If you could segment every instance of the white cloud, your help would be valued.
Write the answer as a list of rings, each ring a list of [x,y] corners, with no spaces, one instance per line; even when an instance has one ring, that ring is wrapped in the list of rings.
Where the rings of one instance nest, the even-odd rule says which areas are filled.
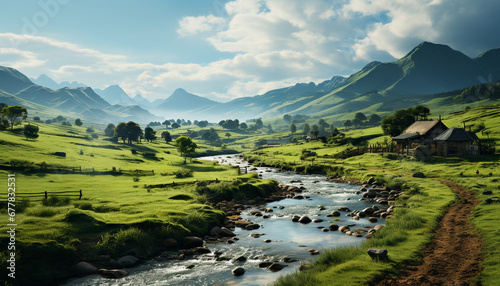
[[[212,14],[207,16],[189,17],[184,17],[179,23],[179,28],[176,32],[182,36],[186,36],[195,35],[202,32],[207,32],[215,30],[213,29],[218,29],[225,24],[225,20],[222,18],[213,16]]]
[[[139,93],[151,99],[168,96],[177,88],[181,87],[193,93],[224,99],[261,94],[271,89],[292,85],[298,82],[321,81],[336,75],[348,75],[372,60],[388,61],[401,57],[422,41],[429,41],[446,44],[472,55],[500,45],[499,31],[500,21],[496,14],[499,5],[493,0],[417,0],[413,1],[395,0],[343,0],[339,1],[319,0],[237,0],[227,2],[218,17],[211,14],[184,17],[179,22],[177,32],[182,37],[196,37],[205,40],[217,50],[224,53],[221,60],[205,63],[162,63],[136,62],[123,55],[106,53],[71,43],[45,37],[4,33],[0,35],[0,64],[17,68],[32,77],[45,72],[58,81],[78,81],[97,88],[103,88],[110,84],[120,84],[132,96]]]

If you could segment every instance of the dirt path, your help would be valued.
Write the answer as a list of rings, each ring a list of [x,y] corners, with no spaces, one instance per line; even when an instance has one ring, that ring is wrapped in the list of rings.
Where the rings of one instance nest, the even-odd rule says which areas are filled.
[[[482,241],[479,236],[473,230],[473,226],[468,223],[474,207],[479,203],[473,194],[462,187],[449,181],[443,180],[439,180],[445,185],[451,188],[458,196],[459,200],[447,210],[436,231],[434,239],[431,243],[423,252],[424,257],[422,265],[414,267],[407,267],[401,271],[402,275],[396,280],[383,280],[375,285],[473,285],[472,279],[481,272],[480,264],[484,260],[481,252],[482,246]]]

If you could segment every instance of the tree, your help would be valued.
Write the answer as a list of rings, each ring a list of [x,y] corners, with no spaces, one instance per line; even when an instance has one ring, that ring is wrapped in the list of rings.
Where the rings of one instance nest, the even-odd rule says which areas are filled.
[[[309,124],[307,123],[305,123],[303,129],[303,134],[305,135],[309,134],[311,130]]]
[[[319,134],[319,130],[313,130],[312,132],[311,130],[311,135],[313,135],[317,141]]]
[[[66,118],[61,115],[60,115],[55,118],[57,122],[62,122],[66,120]]]
[[[379,123],[382,120],[381,117],[376,114],[373,114],[369,116],[368,119],[370,123],[375,124]]]
[[[295,124],[293,122],[290,127],[290,131],[293,135],[297,130],[297,128]]]
[[[240,126],[240,128],[244,130],[248,128],[248,125],[245,123],[241,123]]]
[[[355,114],[355,119],[360,119],[358,120],[363,121],[367,120],[367,118],[362,112],[359,112]]]
[[[228,141],[231,135],[229,132],[224,135],[229,138],[228,139]]]
[[[261,129],[263,127],[263,123],[261,119],[257,119],[255,123],[256,130],[257,129]]]
[[[191,120],[187,120],[186,125],[191,126],[189,125],[193,125],[192,124]]]
[[[39,137],[38,133],[39,129],[39,127],[35,125],[34,125],[29,124],[24,126],[24,134],[27,140],[28,139],[35,139]]]
[[[180,125],[182,125],[182,120],[181,119],[177,119],[176,123]]]
[[[41,120],[39,116],[34,116],[33,119],[35,121],[40,122]]]
[[[358,119],[360,118],[355,118],[354,120],[353,118],[352,124],[356,127],[360,126],[362,124],[362,120]]]
[[[161,135],[162,138],[164,138],[166,143],[168,143],[172,141],[172,138],[169,132],[168,131],[164,131]]]
[[[132,144],[132,141],[139,141],[141,135],[143,135],[143,132],[141,128],[140,129],[140,125],[132,121],[130,121],[125,125],[127,126],[128,136],[128,144]]]
[[[113,137],[114,135],[114,131],[115,125],[113,123],[109,123],[104,131],[105,135],[109,137]]]
[[[315,131],[319,131],[319,129],[318,125],[313,125],[312,128],[313,133]]]
[[[398,110],[394,113],[383,118],[381,124],[384,134],[394,136],[401,134],[408,126],[415,122],[415,116],[412,107],[408,109],[404,109]]]
[[[292,121],[292,116],[288,114],[285,114],[283,117],[284,121],[288,124],[290,124]]]
[[[7,119],[10,123],[11,130],[13,130],[13,127],[15,123],[20,122],[19,117],[23,118],[27,116],[27,109],[21,106],[17,105],[12,105],[14,106],[9,106],[5,107],[2,109],[2,113]]]
[[[83,124],[80,118],[77,118],[75,121],[75,125],[78,126],[82,126]]]
[[[168,128],[168,126],[172,125],[171,124],[169,120],[165,120],[162,124],[163,125],[167,126],[165,127]]]
[[[52,122],[52,120],[50,119],[48,119],[44,122],[47,124],[51,124]]]
[[[184,158],[184,164],[186,164],[187,155],[194,152],[197,147],[196,143],[192,141],[192,139],[188,137],[184,136],[180,136],[180,137],[176,139],[176,143],[175,144],[177,148],[180,153]]]
[[[427,120],[428,115],[430,115],[430,109],[422,105],[418,105],[408,109],[414,116],[420,117],[425,120],[426,118]]]
[[[200,121],[196,124],[201,128],[203,128],[208,126],[208,121],[204,120],[206,121]]]
[[[181,127],[180,124],[176,123],[174,123],[170,126],[174,129],[176,129]]]
[[[114,129],[114,137],[122,139],[124,144],[128,137],[128,133],[127,126],[124,122],[120,122]]]
[[[9,123],[8,120],[2,117],[0,117],[0,130],[5,130],[9,127]]]
[[[325,127],[323,128],[328,128],[329,126],[329,124],[323,119],[319,119],[318,124],[320,126]]]
[[[352,126],[352,124],[351,120],[346,120],[343,124],[343,126],[347,128],[347,129]]]
[[[147,142],[151,142],[156,139],[156,131],[152,130],[154,129],[148,126],[145,129],[144,137]]]

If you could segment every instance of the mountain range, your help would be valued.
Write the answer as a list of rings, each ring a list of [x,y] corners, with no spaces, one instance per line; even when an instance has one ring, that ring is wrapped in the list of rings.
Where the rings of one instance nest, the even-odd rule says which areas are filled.
[[[81,117],[85,120],[100,123],[104,123],[133,120],[140,122],[148,122],[154,120],[160,120],[162,119],[150,113],[137,105],[131,106],[112,105],[95,92],[91,87],[83,87],[71,88],[65,87],[57,89],[53,89],[36,84],[22,73],[12,68],[4,67],[0,66],[0,101],[10,105],[19,104],[28,108],[32,115],[32,111],[55,115],[62,114],[74,117]],[[52,80],[47,76],[40,78],[50,85]]]
[[[371,108],[375,111],[390,111],[404,106],[406,101],[418,104],[420,99],[428,100],[431,95],[460,89],[489,80],[500,80],[500,49],[488,50],[474,59],[445,45],[423,42],[397,61],[384,63],[376,61],[367,64],[364,68],[348,77],[336,76],[318,84],[312,83],[298,83],[292,86],[272,90],[260,95],[238,98],[225,103],[218,102],[190,93],[180,87],[165,99],[157,99],[152,102],[138,94],[132,99],[119,85],[112,85],[103,90],[86,87],[49,89],[57,83],[42,75],[34,82],[18,71],[10,68],[0,67],[0,89],[4,91],[0,96],[0,101],[9,94],[17,99],[52,108],[68,110],[75,113],[84,113],[96,118],[116,117],[125,114],[137,118],[142,118],[143,122],[155,117],[145,110],[153,112],[166,118],[181,118],[217,121],[222,119],[237,118],[241,120],[252,118],[281,116],[285,114],[309,114],[315,116],[331,116]],[[35,84],[43,83],[45,87]]]

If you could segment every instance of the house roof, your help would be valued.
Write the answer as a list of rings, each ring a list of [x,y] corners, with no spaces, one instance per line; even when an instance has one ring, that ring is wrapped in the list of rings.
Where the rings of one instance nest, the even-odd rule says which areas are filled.
[[[474,137],[467,132],[463,129],[459,128],[449,128],[435,138],[434,137],[434,141],[476,141],[477,135],[476,137],[474,133]]]
[[[420,137],[420,134],[416,133],[411,133],[407,134],[403,134],[396,136],[391,139],[395,140],[408,140],[415,139]]]
[[[406,134],[417,133],[421,135],[425,135],[427,132],[433,128],[438,125],[443,125],[444,129],[448,128],[439,120],[436,120],[432,121],[417,121],[415,122],[404,130],[402,134]]]

